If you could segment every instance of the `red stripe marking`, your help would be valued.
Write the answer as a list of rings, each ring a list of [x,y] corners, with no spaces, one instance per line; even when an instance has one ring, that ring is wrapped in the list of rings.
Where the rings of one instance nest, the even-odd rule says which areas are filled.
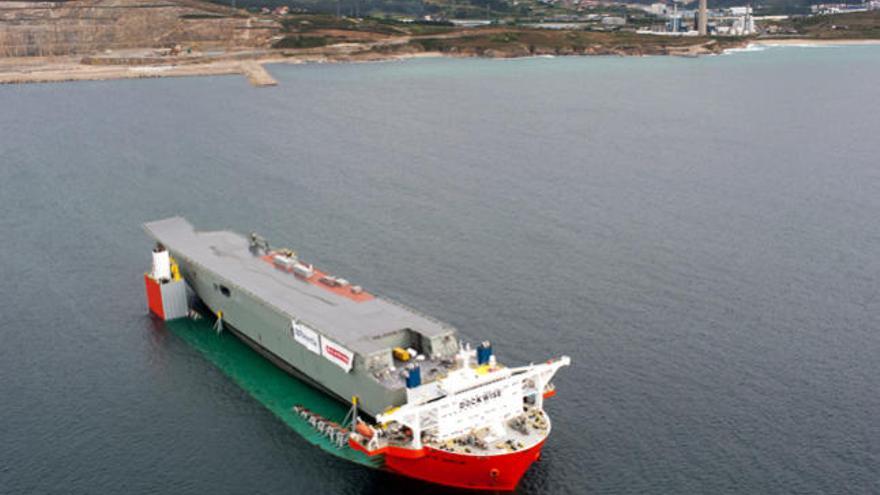
[[[306,279],[299,278],[291,272],[274,264],[273,256],[277,253],[271,253],[260,258],[277,269],[289,273],[293,276],[330,292],[357,302],[364,302],[372,300],[376,297],[366,291],[356,294],[351,291],[351,285],[340,287],[333,287],[319,281],[328,274],[315,268],[313,276]]]
[[[165,318],[161,294],[161,289],[159,283],[147,274],[144,275],[147,300],[150,311],[160,318],[164,320]]]
[[[329,346],[325,346],[325,351],[332,356],[338,359],[346,364],[349,362],[349,357],[340,351],[334,348]]]

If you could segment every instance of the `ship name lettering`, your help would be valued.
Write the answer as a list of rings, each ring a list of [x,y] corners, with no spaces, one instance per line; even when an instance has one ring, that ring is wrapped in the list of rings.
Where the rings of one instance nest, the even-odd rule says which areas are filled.
[[[463,410],[472,407],[472,406],[481,404],[493,399],[499,398],[502,394],[500,389],[496,389],[494,390],[485,392],[481,394],[462,400],[459,404],[459,410]]]

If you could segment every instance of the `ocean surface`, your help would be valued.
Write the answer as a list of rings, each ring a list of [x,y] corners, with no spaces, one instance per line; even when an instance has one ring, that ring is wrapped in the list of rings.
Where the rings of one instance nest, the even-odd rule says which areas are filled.
[[[142,275],[149,265],[151,243],[139,226],[144,221],[180,214],[202,227],[254,231],[361,285],[450,322],[472,341],[491,339],[501,360],[516,365],[568,353],[574,363],[557,376],[558,395],[547,404],[555,427],[542,458],[522,480],[519,494],[879,493],[880,479],[880,47],[774,48],[696,59],[667,58],[443,59],[348,65],[271,66],[281,86],[258,90],[234,76],[7,86],[0,89],[0,493],[7,494],[241,494],[245,493],[438,494],[451,492],[353,465],[315,448],[145,310]]]

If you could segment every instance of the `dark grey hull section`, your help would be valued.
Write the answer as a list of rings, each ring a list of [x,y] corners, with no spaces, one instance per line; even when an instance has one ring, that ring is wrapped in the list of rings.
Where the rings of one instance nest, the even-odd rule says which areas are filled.
[[[251,339],[231,325],[224,325],[223,330],[229,331],[240,340],[262,356],[287,373],[302,381],[321,392],[344,404],[350,404],[349,400],[339,396],[332,391],[312,379],[307,375],[290,364],[281,359],[270,351]]]
[[[359,407],[365,414],[374,417],[388,408],[405,402],[405,390],[388,389],[371,376],[365,368],[361,356],[355,355],[353,368],[347,372],[326,358],[307,349],[292,337],[290,329],[291,319],[297,316],[284,313],[260,300],[230,280],[226,280],[193,262],[182,253],[170,250],[180,265],[182,274],[201,301],[215,315],[222,310],[224,324],[227,328],[231,327],[240,339],[282,369],[303,380],[344,403],[350,403],[352,397],[358,397]]]

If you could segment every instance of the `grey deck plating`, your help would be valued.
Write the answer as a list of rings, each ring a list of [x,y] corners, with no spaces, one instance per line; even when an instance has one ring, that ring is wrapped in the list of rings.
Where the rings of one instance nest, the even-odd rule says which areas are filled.
[[[404,307],[378,297],[369,301],[358,302],[322,289],[278,269],[253,254],[249,248],[249,241],[239,234],[227,231],[199,232],[187,221],[179,216],[147,223],[143,226],[149,234],[174,252],[183,253],[191,262],[199,265],[292,318],[297,319],[320,331],[324,335],[363,356],[389,348],[383,337],[409,329],[429,338],[455,334],[455,328]]]

